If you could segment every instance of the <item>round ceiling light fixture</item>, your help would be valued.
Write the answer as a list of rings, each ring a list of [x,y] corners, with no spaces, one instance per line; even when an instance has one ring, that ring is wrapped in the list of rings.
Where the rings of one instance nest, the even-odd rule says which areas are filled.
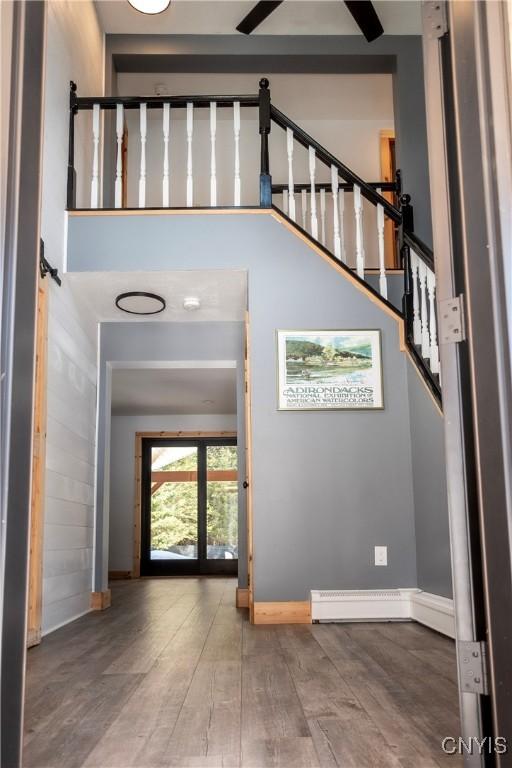
[[[200,309],[201,305],[199,298],[195,297],[186,297],[183,301],[183,306],[186,311],[196,311]]]
[[[121,293],[116,297],[115,302],[117,308],[126,313],[138,315],[152,315],[160,313],[166,308],[166,303],[164,298],[158,295],[152,293],[139,291]]]
[[[160,14],[168,8],[171,0],[128,0],[129,4],[137,11],[145,14],[152,15]]]

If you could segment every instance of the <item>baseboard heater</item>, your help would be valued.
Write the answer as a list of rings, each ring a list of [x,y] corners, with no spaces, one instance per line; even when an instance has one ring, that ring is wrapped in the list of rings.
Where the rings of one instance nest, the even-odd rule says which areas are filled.
[[[311,614],[313,622],[399,621],[414,620],[452,638],[455,637],[453,601],[449,599],[414,588],[399,589],[369,590],[311,590]]]

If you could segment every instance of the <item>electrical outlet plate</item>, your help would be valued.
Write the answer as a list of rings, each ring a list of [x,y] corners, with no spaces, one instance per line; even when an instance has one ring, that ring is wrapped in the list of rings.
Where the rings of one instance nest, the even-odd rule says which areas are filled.
[[[388,562],[387,561],[387,546],[374,546],[374,562],[375,566],[387,566]]]

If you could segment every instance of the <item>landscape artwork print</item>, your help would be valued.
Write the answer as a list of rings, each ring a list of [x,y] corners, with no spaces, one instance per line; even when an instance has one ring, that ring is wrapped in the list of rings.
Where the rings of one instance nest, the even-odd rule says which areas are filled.
[[[380,330],[325,330],[291,331],[279,330],[277,334],[278,354],[278,409],[283,410],[366,409],[383,409]]]

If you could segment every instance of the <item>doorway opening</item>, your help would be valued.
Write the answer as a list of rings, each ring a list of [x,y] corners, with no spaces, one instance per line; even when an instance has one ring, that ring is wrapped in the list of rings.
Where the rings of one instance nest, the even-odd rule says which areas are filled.
[[[238,488],[237,443],[236,438],[163,439],[159,438],[143,438],[142,443],[141,533],[141,576],[238,574]]]

